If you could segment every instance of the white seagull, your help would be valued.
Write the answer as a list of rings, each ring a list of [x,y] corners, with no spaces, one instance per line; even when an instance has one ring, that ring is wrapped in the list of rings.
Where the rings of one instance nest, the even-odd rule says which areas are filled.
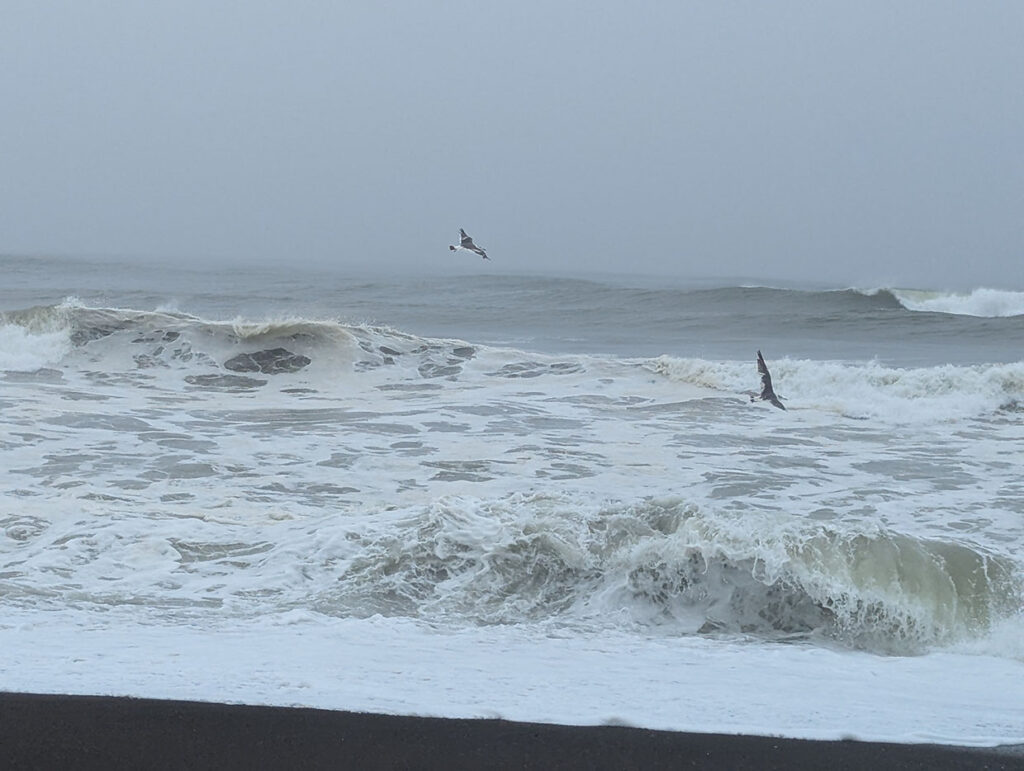
[[[460,250],[465,250],[473,252],[480,255],[483,259],[490,260],[484,249],[479,247],[474,244],[473,240],[464,230],[460,228],[461,241],[459,246],[450,245],[449,249],[453,251]]]

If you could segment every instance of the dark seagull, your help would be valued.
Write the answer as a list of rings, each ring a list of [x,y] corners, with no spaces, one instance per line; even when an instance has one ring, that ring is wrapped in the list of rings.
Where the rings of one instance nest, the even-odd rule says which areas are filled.
[[[461,241],[459,246],[450,245],[449,249],[453,251],[461,250],[465,250],[473,252],[479,255],[484,259],[489,260],[489,258],[484,249],[479,247],[474,244],[473,240],[464,230],[460,228]]]
[[[761,376],[762,389],[758,399],[768,401],[775,406],[783,410],[786,409],[773,390],[771,376],[760,351],[758,349],[757,354],[757,367],[758,371]],[[750,399],[754,400],[753,395]]]

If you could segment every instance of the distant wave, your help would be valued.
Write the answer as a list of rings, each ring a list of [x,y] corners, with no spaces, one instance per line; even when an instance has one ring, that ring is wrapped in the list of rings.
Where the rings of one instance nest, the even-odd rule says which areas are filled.
[[[740,301],[748,303],[761,301],[774,302],[783,301],[795,312],[812,312],[817,308],[833,312],[839,309],[855,314],[867,311],[904,310],[986,318],[1012,317],[1024,315],[1024,291],[977,288],[967,292],[960,292],[891,288],[813,290],[750,285],[712,289],[676,290],[691,301],[695,298],[705,297],[718,303]]]
[[[927,312],[988,318],[1010,317],[1024,315],[1024,292],[1019,291],[977,288],[965,293],[904,289],[882,289],[860,290],[864,295],[874,297],[890,296],[909,311]]]

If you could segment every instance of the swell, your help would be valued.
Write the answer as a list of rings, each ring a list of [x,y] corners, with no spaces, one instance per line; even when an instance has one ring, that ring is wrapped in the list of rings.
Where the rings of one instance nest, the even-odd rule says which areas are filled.
[[[662,311],[686,310],[713,313],[724,310],[731,313],[770,314],[780,311],[792,315],[828,316],[838,314],[895,311],[904,311],[905,307],[896,295],[887,290],[863,291],[851,288],[837,289],[800,289],[765,286],[657,287],[620,286],[590,281],[561,279],[525,282],[515,291],[530,298],[530,303],[554,311],[560,309],[574,312],[596,307],[609,310],[619,307],[644,309],[655,317]]]
[[[564,278],[478,278],[466,282],[464,289],[471,289],[488,301],[479,308],[499,307],[526,297],[528,304],[543,313],[558,314],[585,312],[589,309],[643,308],[653,318],[682,309],[713,314],[717,311],[747,315],[782,315],[823,320],[870,315],[888,318],[921,311],[951,315],[997,318],[1024,315],[1024,292],[979,287],[966,292],[960,292],[884,287],[867,289],[857,288],[815,289],[759,285],[647,286]]]

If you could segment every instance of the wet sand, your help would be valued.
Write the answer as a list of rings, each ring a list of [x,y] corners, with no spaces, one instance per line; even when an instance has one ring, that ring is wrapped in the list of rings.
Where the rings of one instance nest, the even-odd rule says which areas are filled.
[[[829,742],[749,736],[678,733],[617,726],[580,727],[490,720],[450,719],[367,714],[299,708],[250,706],[127,698],[0,693],[0,766],[7,768],[205,768],[288,769],[333,768],[384,769],[657,769],[664,768],[741,769],[1024,769],[1024,746],[988,749],[931,745],[908,745],[849,741]]]

